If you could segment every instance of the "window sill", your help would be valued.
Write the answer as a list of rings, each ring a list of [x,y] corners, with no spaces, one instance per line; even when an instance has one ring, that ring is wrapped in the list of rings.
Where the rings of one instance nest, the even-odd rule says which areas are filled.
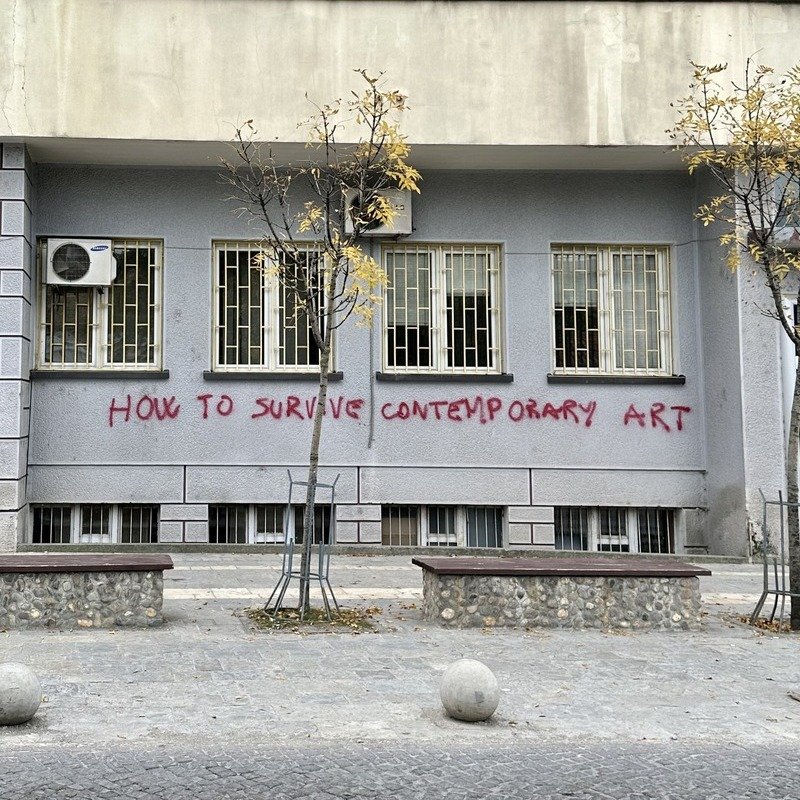
[[[249,372],[241,371],[203,371],[203,379],[207,381],[237,381],[310,382],[319,383],[320,372],[292,372],[258,371]],[[343,380],[343,374],[340,370],[328,374],[328,382],[337,382]]]
[[[512,373],[493,374],[449,373],[397,373],[375,372],[377,382],[398,383],[510,383],[515,379]]]
[[[546,378],[549,384],[606,385],[685,385],[686,381],[685,375],[593,375],[559,374],[549,373]]]
[[[57,380],[80,379],[117,380],[126,378],[163,380],[171,377],[168,369],[119,369],[109,368],[65,369],[55,369],[43,368],[30,370],[30,379],[52,379]]]

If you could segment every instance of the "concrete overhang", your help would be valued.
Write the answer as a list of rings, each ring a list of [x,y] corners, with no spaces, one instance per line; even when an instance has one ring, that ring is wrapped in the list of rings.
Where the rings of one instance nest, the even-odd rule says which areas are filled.
[[[412,162],[421,169],[486,170],[604,170],[612,171],[682,170],[680,155],[667,146],[590,146],[451,144],[414,144],[412,148]],[[49,138],[18,139],[26,144],[34,162],[94,165],[148,167],[218,167],[221,158],[231,158],[234,152],[230,143],[222,142]],[[299,143],[277,143],[272,146],[276,157],[283,163],[308,159],[314,154]]]

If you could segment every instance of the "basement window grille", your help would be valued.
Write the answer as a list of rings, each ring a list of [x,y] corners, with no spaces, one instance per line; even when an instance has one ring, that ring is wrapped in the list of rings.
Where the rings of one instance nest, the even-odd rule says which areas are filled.
[[[209,506],[209,544],[283,544],[285,539],[284,517],[286,510],[285,505],[269,504],[220,504]],[[323,540],[328,543],[335,534],[331,530],[331,510],[329,505],[317,504],[315,508],[314,527],[314,542],[318,543]],[[303,505],[293,505],[289,511],[288,528],[294,532],[294,541],[299,544],[303,542]]]
[[[110,286],[75,287],[45,284],[41,286],[39,353],[38,364],[44,368],[73,369],[100,368],[135,369],[160,366],[161,352],[161,303],[162,243],[150,240],[113,240],[112,247],[118,273]],[[43,271],[45,245],[43,241],[39,248],[40,275]]]
[[[298,293],[291,287],[295,284],[310,281],[316,284],[315,302],[317,313],[323,308],[323,272],[319,267],[321,255],[312,245],[296,254],[296,260],[280,267],[252,242],[219,242],[214,244],[214,287],[213,320],[214,368],[222,370],[279,370],[318,369],[320,353],[311,328],[310,317],[298,301]]]
[[[555,350],[555,372],[565,374],[622,374],[663,375],[672,373],[670,309],[670,275],[669,248],[658,246],[579,245],[559,244],[552,247],[553,319]]]
[[[555,550],[578,550],[617,553],[634,552],[656,554],[675,554],[674,510],[654,507],[631,508],[619,507],[564,507],[555,507]]]
[[[384,326],[383,369],[388,372],[411,372],[492,374],[501,372],[500,248],[492,245],[392,245],[384,248],[383,259],[388,278],[383,312]]]
[[[31,544],[80,544],[93,545],[116,544],[149,544],[158,542],[159,507],[155,505],[129,505],[82,504],[78,505],[38,505],[33,507]]]
[[[465,506],[429,506],[383,505],[382,510],[382,544],[389,546],[415,546],[444,547],[499,548],[503,546],[503,509],[499,507]]]

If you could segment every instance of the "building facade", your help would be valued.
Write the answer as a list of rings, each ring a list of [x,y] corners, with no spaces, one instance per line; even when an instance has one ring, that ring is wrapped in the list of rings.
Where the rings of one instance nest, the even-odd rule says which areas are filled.
[[[780,69],[800,27],[800,9],[789,4],[202,2],[1,2],[6,61],[0,180],[0,550],[60,544],[268,544],[282,541],[288,470],[299,478],[307,461],[316,384],[314,351],[282,291],[250,266],[257,236],[226,204],[217,164],[237,120],[253,116],[288,160],[300,151],[296,121],[307,115],[302,94],[323,100],[346,93],[355,66],[382,70],[411,97],[406,127],[424,182],[413,202],[411,235],[368,240],[392,281],[371,330],[347,326],[338,331],[322,448],[323,480],[337,476],[336,541],[367,546],[445,546],[748,554],[759,489],[774,493],[784,482],[785,374],[792,364],[775,323],[756,312],[764,290],[746,269],[731,275],[714,235],[694,222],[693,210],[714,188],[703,176],[687,176],[664,131],[673,123],[669,103],[686,92],[690,60],[739,66],[751,51]],[[113,252],[114,276],[105,287],[54,284],[49,263],[59,239],[95,242]]]

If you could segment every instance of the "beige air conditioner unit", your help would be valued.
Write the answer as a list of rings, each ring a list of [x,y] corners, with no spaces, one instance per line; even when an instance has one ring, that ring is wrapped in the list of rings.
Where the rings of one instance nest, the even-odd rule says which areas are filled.
[[[112,240],[92,239],[51,239],[46,242],[47,262],[45,283],[66,286],[107,286],[112,283],[116,275],[117,264],[112,252]]]
[[[354,219],[361,218],[364,223],[361,229],[363,237],[382,237],[408,235],[412,234],[412,216],[411,191],[398,189],[383,189],[376,193],[386,198],[392,204],[396,213],[392,225],[384,225],[378,220],[368,218],[369,213],[365,207],[370,203],[369,192],[365,192],[363,196],[356,188],[347,192],[345,198],[347,211],[345,221],[345,233],[354,233]]]

